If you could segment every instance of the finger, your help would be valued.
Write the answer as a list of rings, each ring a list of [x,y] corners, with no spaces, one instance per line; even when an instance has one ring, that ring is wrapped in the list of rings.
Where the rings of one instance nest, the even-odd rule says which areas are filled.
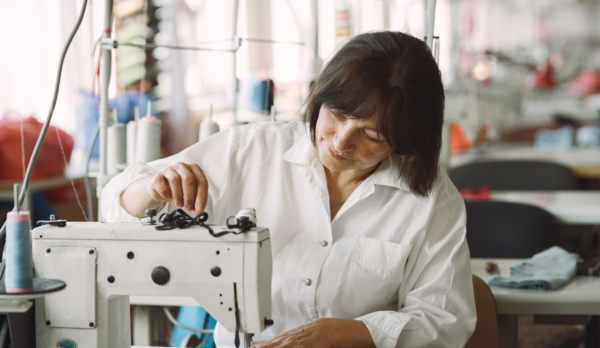
[[[166,178],[161,174],[155,174],[150,180],[150,195],[153,200],[158,202],[162,202],[169,201],[172,197],[172,193],[169,186]]]
[[[208,198],[208,182],[203,172],[198,165],[195,164],[190,166],[191,171],[194,173],[195,179],[197,184],[197,188],[195,200],[194,209],[197,213],[201,213],[205,211],[206,206]]]
[[[183,200],[185,209],[192,211],[195,207],[196,194],[197,188],[197,182],[196,178],[189,165],[178,163],[175,167],[175,169],[181,177],[181,181],[183,193]]]
[[[183,207],[183,196],[181,178],[179,174],[171,167],[169,167],[164,171],[163,175],[168,181],[169,185],[172,195],[171,201],[178,207]]]

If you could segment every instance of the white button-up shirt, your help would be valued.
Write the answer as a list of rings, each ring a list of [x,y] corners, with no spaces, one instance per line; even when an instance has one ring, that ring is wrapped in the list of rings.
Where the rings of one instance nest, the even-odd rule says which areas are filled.
[[[256,208],[258,225],[270,228],[273,256],[272,311],[274,325],[253,339],[262,340],[284,332],[316,318],[342,318],[363,320],[377,347],[463,347],[475,329],[476,315],[465,225],[466,215],[463,201],[446,174],[441,171],[429,197],[415,197],[399,174],[397,160],[393,154],[383,161],[376,171],[358,186],[331,221],[330,202],[324,169],[304,123],[299,121],[289,123],[262,123],[230,128],[188,148],[179,154],[144,165],[133,165],[111,180],[102,193],[102,212],[107,220],[136,220],[120,207],[119,196],[127,186],[137,179],[154,174],[178,162],[199,164],[209,181],[209,198],[206,210],[212,223],[225,224],[226,218],[245,208]],[[233,347],[233,335],[218,325],[214,339],[219,347]],[[162,211],[171,211],[177,207],[167,204]]]

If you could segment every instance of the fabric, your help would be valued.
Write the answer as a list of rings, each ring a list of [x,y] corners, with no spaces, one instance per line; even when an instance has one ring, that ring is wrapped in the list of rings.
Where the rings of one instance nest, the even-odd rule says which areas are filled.
[[[571,148],[573,145],[574,134],[574,130],[572,126],[566,125],[559,129],[555,130],[548,130],[544,129],[540,130],[536,133],[534,144],[535,147],[541,149],[549,149],[562,150]]]
[[[214,329],[216,322],[214,318],[210,317],[206,311],[202,307],[184,306],[180,308],[177,319],[178,322],[186,326],[201,329]],[[207,341],[202,347],[213,347],[214,343],[214,338],[210,335],[195,333],[189,330],[174,325],[171,335],[171,347],[180,347],[182,342],[188,334],[193,334],[202,342]]]
[[[272,305],[274,326],[255,336],[255,340],[267,339],[317,318],[341,318],[362,320],[368,328],[377,347],[463,347],[475,329],[476,315],[469,252],[466,240],[464,202],[444,172],[440,173],[428,198],[418,197],[411,193],[406,182],[399,176],[398,159],[393,155],[383,161],[376,171],[359,185],[342,207],[332,221],[325,172],[304,122],[289,123],[269,122],[237,127],[218,133],[174,156],[143,165],[134,165],[111,180],[102,193],[102,211],[107,220],[136,221],[120,207],[119,195],[133,181],[160,171],[178,162],[199,164],[209,181],[209,199],[206,210],[210,217],[208,223],[225,224],[227,218],[243,208],[256,208],[258,225],[270,228],[273,260]],[[234,335],[217,324],[215,339],[218,347],[233,347]],[[159,214],[176,208],[168,203]]]
[[[0,180],[20,181],[24,178],[23,169],[23,161],[28,164],[31,158],[43,125],[32,116],[23,119],[17,115],[9,114],[0,121],[0,162],[2,166],[0,172]],[[72,137],[64,131],[53,126],[49,127],[31,176],[32,181],[48,178],[64,176],[66,165],[65,160],[69,163],[74,144]],[[21,134],[21,121],[23,128]]]
[[[568,252],[558,246],[554,246],[546,250],[535,255],[531,258],[511,267],[511,277],[493,277],[488,282],[489,285],[550,291],[555,289],[565,284],[571,280],[575,274],[579,257],[577,254]]]

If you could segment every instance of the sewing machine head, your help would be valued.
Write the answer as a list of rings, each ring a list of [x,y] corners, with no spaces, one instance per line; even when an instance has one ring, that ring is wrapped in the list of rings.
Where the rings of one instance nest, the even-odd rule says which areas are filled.
[[[55,348],[60,341],[71,340],[77,347],[94,348],[116,348],[131,347],[129,296],[191,297],[229,331],[244,334],[254,334],[264,331],[271,322],[271,249],[268,229],[255,227],[242,234],[226,234],[219,238],[212,237],[206,228],[198,226],[163,231],[138,223],[121,223],[73,222],[64,227],[45,226],[33,229],[33,258],[36,277],[58,279],[67,282],[67,289],[36,301],[36,335],[38,348]],[[211,226],[215,234],[230,229],[224,226]]]

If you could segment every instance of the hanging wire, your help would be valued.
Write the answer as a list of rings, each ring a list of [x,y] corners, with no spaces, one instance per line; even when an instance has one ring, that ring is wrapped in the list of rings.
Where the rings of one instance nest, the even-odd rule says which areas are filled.
[[[78,204],[81,210],[86,221],[90,221],[87,216],[84,209],[83,208],[78,195],[77,191],[75,187],[74,182],[69,172],[68,165],[68,164],[64,150],[60,136],[59,130],[58,127],[55,127],[61,152],[65,165],[67,177],[69,178],[72,187]]]
[[[183,325],[176,320],[169,311],[167,307],[162,307],[165,314],[170,322],[177,326],[190,331],[203,334],[214,334],[214,330],[210,329],[198,329]]]

